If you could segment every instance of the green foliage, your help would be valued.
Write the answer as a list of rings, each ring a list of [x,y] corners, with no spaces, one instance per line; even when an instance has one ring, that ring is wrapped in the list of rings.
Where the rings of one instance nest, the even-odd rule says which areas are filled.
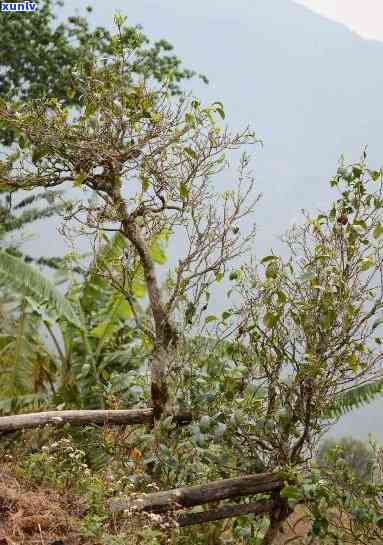
[[[22,200],[12,207],[9,196],[1,209],[1,214],[0,239],[16,231],[18,231],[34,222],[46,219],[56,215],[63,210],[64,204],[54,204],[58,193],[51,192],[53,194],[41,193],[36,193]],[[35,205],[44,200],[49,204],[42,208],[30,205]]]
[[[46,377],[55,371],[54,361],[44,346],[38,331],[39,325],[39,320],[29,312],[26,299],[23,299],[15,314],[12,301],[4,300],[1,308],[0,317],[2,326],[0,340],[0,370],[2,377],[0,388],[0,411],[7,413],[16,412],[26,407],[36,407],[41,403],[45,403],[48,393],[45,387]]]
[[[74,487],[81,486],[79,479],[89,475],[89,469],[86,463],[84,451],[77,448],[73,445],[70,439],[65,437],[47,446],[43,446],[40,452],[33,453],[25,459],[22,465],[27,476],[40,484],[47,484],[63,491],[68,486]]]
[[[368,404],[381,397],[383,390],[383,380],[377,381],[357,386],[337,396],[334,405],[330,407],[326,414],[332,418],[341,416],[355,409],[360,408]]]
[[[104,26],[92,29],[86,17],[75,15],[69,17],[62,23],[56,24],[56,7],[64,3],[53,0],[38,0],[38,9],[28,17],[21,17],[16,13],[1,17],[0,28],[3,55],[0,61],[0,97],[15,100],[25,100],[46,96],[55,97],[69,106],[78,106],[79,90],[74,86],[73,73],[79,64],[86,65],[93,61],[94,56],[103,57],[110,55],[117,47],[115,38]],[[170,80],[171,92],[180,93],[179,83],[195,76],[195,72],[182,67],[180,59],[172,54],[172,46],[164,39],[151,44],[140,28],[124,25],[121,29],[121,36],[124,46],[136,51],[135,61],[130,64],[130,73],[150,77],[160,82]],[[15,132],[4,129],[1,134],[2,144],[9,145],[18,137]],[[207,81],[203,75],[199,77]]]
[[[4,191],[0,195],[4,197],[0,199],[0,245],[14,256],[21,257],[27,262],[48,267],[56,270],[64,267],[64,263],[62,259],[58,258],[49,258],[44,256],[37,258],[22,253],[21,247],[25,237],[25,229],[30,229],[32,225],[39,221],[48,219],[63,213],[67,205],[62,199],[62,192],[57,191],[47,192],[35,192],[27,197],[18,201],[14,194]]]
[[[90,66],[96,57],[106,58],[115,52],[119,47],[114,36],[104,27],[92,28],[86,16],[72,15],[60,24],[56,22],[57,12],[64,2],[53,0],[37,0],[38,9],[27,18],[20,18],[18,13],[10,13],[0,19],[0,31],[3,54],[0,60],[0,98],[12,102],[22,101],[44,97],[55,97],[68,107],[75,108],[79,105],[80,90],[76,89],[73,75],[79,66]],[[168,81],[170,90],[173,94],[179,94],[181,82],[196,76],[195,72],[183,67],[179,58],[172,53],[173,46],[163,39],[151,44],[140,27],[127,26],[122,18],[117,16],[116,21],[122,44],[135,52],[134,61],[128,66],[130,75],[150,77],[159,82]],[[13,232],[29,226],[33,222],[55,216],[65,210],[66,203],[53,204],[54,192],[39,194],[35,193],[15,205],[15,197],[8,194],[4,202],[0,202],[0,239]],[[8,146],[17,141],[22,149],[27,145],[27,140],[17,131],[0,123],[0,142]],[[27,260],[56,269],[61,268],[63,264],[59,258],[48,259],[43,257],[37,259],[27,256]],[[44,150],[40,148],[33,151],[33,160],[38,162],[44,156]],[[48,199],[48,205],[43,208],[30,207],[40,199]],[[20,249],[16,249],[12,240],[12,248],[15,254],[21,255]],[[199,75],[201,79],[207,83],[206,77]],[[92,12],[91,8],[87,8],[86,12]]]
[[[321,445],[316,456],[319,467],[325,467],[335,465],[346,464],[350,471],[355,473],[359,480],[371,482],[373,476],[374,464],[374,453],[371,446],[360,440],[355,439],[351,437],[344,437],[338,440],[334,439],[325,440]]]
[[[320,472],[314,469],[304,477],[300,479],[299,489],[301,498],[304,502],[311,519],[311,535],[316,537],[324,545],[336,545],[340,543],[349,543],[353,545],[362,545],[366,544],[377,545],[383,541],[383,522],[381,508],[381,496],[383,491],[381,481],[373,483],[357,477],[347,461],[339,457],[335,457],[332,464],[322,468]]]
[[[238,275],[236,271],[230,275],[236,286],[231,290],[248,302],[237,307],[236,312],[241,318],[238,339],[248,343],[248,349],[239,358],[247,370],[247,381],[263,391],[264,401],[260,403],[256,422],[252,426],[242,427],[242,431],[262,454],[275,452],[276,445],[280,444],[278,459],[296,465],[298,452],[310,454],[304,449],[314,442],[314,436],[322,430],[326,418],[336,416],[354,407],[370,400],[381,392],[378,365],[381,355],[379,338],[380,316],[383,303],[380,278],[382,241],[377,235],[377,228],[382,220],[381,186],[368,169],[364,157],[359,164],[341,168],[333,184],[339,190],[339,197],[328,210],[313,218],[307,217],[304,225],[291,230],[285,238],[290,250],[290,257],[284,260],[276,255],[269,255],[260,260],[260,265],[244,266]],[[266,468],[276,463],[266,455]],[[249,313],[245,318],[244,305]]]
[[[132,322],[133,314],[130,305],[121,294],[112,289],[102,276],[105,270],[117,269],[125,247],[118,236],[103,242],[85,280],[81,283],[73,280],[66,295],[41,273],[18,257],[0,250],[0,268],[2,272],[1,290],[3,294],[10,294],[15,298],[8,303],[8,324],[4,324],[4,333],[1,339],[2,371],[5,377],[0,390],[0,409],[7,414],[17,407],[47,403],[66,407],[101,408],[108,402],[114,404],[117,395],[121,404],[127,406],[137,403],[146,389],[144,377],[135,371],[144,363],[146,351],[142,347],[146,337],[138,334]],[[44,338],[44,328],[54,346],[49,346]],[[136,313],[141,314],[141,310],[136,300],[134,306]]]

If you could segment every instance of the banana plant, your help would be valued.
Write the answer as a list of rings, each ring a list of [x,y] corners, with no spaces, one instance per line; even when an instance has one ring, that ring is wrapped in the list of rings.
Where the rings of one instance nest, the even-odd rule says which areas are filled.
[[[124,251],[124,241],[120,236],[105,240],[85,278],[81,280],[71,277],[66,295],[32,265],[4,250],[0,250],[0,292],[7,302],[1,315],[2,333],[0,337],[0,352],[3,375],[9,378],[0,385],[0,410],[7,412],[14,409],[17,404],[40,403],[51,403],[58,406],[89,408],[104,408],[107,398],[117,397],[120,404],[137,403],[145,390],[145,378],[142,372],[133,372],[144,363],[146,338],[137,329],[132,319],[144,314],[137,300],[146,296],[141,271],[137,268],[131,276],[131,286],[135,301],[129,303],[124,295],[112,287],[102,276],[103,271],[117,266]],[[32,371],[40,377],[40,381],[30,379]]]
[[[52,379],[57,371],[55,359],[43,343],[39,331],[40,321],[29,313],[27,299],[22,297],[17,309],[13,309],[15,301],[3,297],[0,306],[0,321],[1,325],[0,340],[0,370],[2,378],[0,384],[0,411],[6,413],[13,412],[25,406],[32,406],[47,402],[48,397],[54,394],[55,390]]]

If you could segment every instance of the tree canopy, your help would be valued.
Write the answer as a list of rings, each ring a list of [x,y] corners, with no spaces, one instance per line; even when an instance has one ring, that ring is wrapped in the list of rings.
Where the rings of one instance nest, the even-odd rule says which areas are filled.
[[[20,17],[18,13],[9,13],[0,19],[0,33],[2,37],[2,48],[0,82],[0,97],[13,101],[37,98],[44,96],[56,97],[69,106],[77,106],[79,98],[78,91],[73,84],[75,80],[73,73],[78,65],[92,63],[94,56],[102,57],[111,53],[116,39],[110,31],[103,27],[92,28],[86,16],[74,15],[61,22],[56,22],[58,10],[65,2],[60,0],[37,0],[38,9],[27,17]],[[139,26],[130,26],[124,25],[123,34],[119,37],[126,47],[135,49],[134,61],[129,64],[129,71],[147,76],[161,82],[168,79],[171,92],[176,94],[181,92],[180,82],[196,75],[194,71],[184,68],[179,58],[172,53],[173,46],[164,39],[151,44]],[[14,134],[3,130],[1,136],[3,144],[9,145],[13,140]],[[86,10],[88,14],[93,10],[90,5]],[[203,80],[207,81],[205,76],[199,75]]]

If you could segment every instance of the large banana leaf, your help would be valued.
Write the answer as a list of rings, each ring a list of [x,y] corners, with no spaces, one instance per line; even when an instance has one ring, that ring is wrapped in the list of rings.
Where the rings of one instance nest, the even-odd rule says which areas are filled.
[[[65,297],[60,290],[55,287],[53,283],[32,266],[26,263],[22,259],[13,256],[0,249],[0,286],[4,287],[8,292],[24,297],[28,297],[38,305],[55,312],[57,319],[65,319],[81,329],[81,324],[78,313],[75,308]]]

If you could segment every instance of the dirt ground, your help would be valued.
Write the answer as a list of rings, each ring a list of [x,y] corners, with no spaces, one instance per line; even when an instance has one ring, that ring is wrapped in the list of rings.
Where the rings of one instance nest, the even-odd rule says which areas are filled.
[[[34,490],[29,483],[13,476],[5,469],[0,466],[0,545],[30,545],[34,544],[45,545],[60,545],[60,541],[74,545],[83,544],[76,528],[76,522],[81,514],[73,499],[48,490]]]
[[[81,537],[78,530],[81,517],[84,512],[84,506],[80,507],[78,498],[62,495],[51,490],[33,487],[33,484],[20,477],[16,478],[6,466],[0,466],[0,545],[67,545],[92,545]],[[276,545],[284,545],[288,542],[297,545],[301,543],[299,537],[306,534],[311,524],[305,519],[303,511],[298,511],[291,516],[284,532],[278,538]]]

